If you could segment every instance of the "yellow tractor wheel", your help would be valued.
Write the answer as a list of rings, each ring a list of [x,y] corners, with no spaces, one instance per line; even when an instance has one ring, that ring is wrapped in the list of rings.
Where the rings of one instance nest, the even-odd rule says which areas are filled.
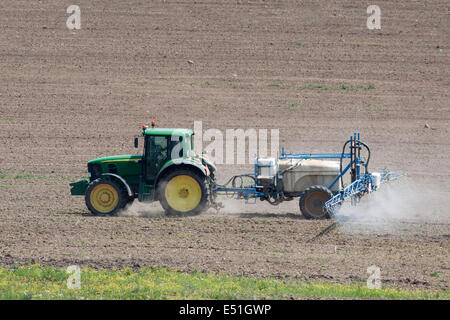
[[[196,173],[187,169],[178,169],[171,172],[160,180],[158,187],[158,194],[160,202],[166,213],[176,215],[193,215],[201,213],[206,208],[207,196],[206,184],[205,179],[201,177]]]
[[[123,191],[118,184],[112,181],[104,179],[99,178],[90,183],[86,191],[85,198],[86,204],[89,210],[95,215],[113,215],[117,213],[120,209],[124,207],[126,199]]]

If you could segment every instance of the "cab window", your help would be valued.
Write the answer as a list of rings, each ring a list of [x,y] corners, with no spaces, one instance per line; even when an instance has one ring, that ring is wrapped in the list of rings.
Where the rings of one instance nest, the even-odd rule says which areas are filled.
[[[168,160],[179,158],[183,156],[182,137],[166,135],[152,135],[148,136],[146,146],[146,179],[149,183],[153,183],[156,176]]]
[[[157,174],[162,167],[170,158],[170,154],[168,148],[168,141],[167,136],[148,136],[147,140],[146,149],[146,177],[149,182],[153,182]]]

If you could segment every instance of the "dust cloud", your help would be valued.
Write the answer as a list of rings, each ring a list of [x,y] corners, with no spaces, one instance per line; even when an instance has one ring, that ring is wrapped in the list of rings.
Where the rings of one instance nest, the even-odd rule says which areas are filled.
[[[353,206],[349,205],[350,201],[346,201],[339,212],[336,214],[335,219],[344,224],[347,222],[354,222],[365,224],[375,231],[383,231],[395,232],[403,228],[405,224],[442,223],[450,223],[450,183],[445,189],[446,184],[424,184],[407,177],[404,177],[398,180],[389,182],[382,184],[379,190],[363,197],[357,206]]]
[[[350,206],[350,200],[346,201],[334,218],[341,226],[352,225],[349,229],[359,230],[354,225],[365,225],[376,231],[395,231],[405,224],[441,223],[450,224],[450,184],[424,184],[407,177],[397,180],[382,184],[379,190],[363,197],[357,206]],[[212,207],[201,215],[213,215],[248,216],[252,214],[258,216],[265,214],[292,215],[301,216],[298,206],[298,200],[282,203],[278,206],[273,206],[258,199],[254,203],[251,199],[248,204],[243,200],[237,200],[231,197],[221,196],[217,200],[224,205],[218,212]],[[132,205],[119,212],[118,216],[139,217],[164,217],[165,213],[159,202],[147,203],[141,203],[136,200]]]
[[[161,217],[165,216],[164,210],[159,203],[160,202],[145,203],[135,200],[132,204],[128,206],[123,210],[118,213],[118,216],[131,217]]]

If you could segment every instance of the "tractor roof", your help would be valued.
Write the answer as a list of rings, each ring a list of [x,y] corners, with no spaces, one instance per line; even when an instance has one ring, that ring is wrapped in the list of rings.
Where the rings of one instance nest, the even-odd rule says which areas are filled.
[[[147,127],[143,132],[144,135],[178,135],[183,136],[187,134],[192,136],[193,132],[191,129],[181,128],[154,128],[156,127],[151,128]]]

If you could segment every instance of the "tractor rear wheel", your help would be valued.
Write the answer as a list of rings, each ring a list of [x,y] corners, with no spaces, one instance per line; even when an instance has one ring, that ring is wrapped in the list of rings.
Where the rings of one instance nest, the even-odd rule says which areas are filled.
[[[316,186],[312,186],[306,189],[304,195],[300,199],[300,209],[303,215],[307,219],[329,219],[330,215],[323,209],[324,205],[327,201],[333,197],[333,193],[327,188],[323,186],[318,185]]]
[[[199,214],[206,208],[207,202],[207,194],[206,179],[189,169],[180,168],[170,172],[162,178],[158,185],[158,196],[161,204],[168,215],[194,215]]]
[[[85,197],[85,201],[88,208],[94,215],[114,215],[121,209],[125,206],[127,200],[126,195],[122,188],[118,184],[113,181],[101,178],[91,181],[86,191]]]

